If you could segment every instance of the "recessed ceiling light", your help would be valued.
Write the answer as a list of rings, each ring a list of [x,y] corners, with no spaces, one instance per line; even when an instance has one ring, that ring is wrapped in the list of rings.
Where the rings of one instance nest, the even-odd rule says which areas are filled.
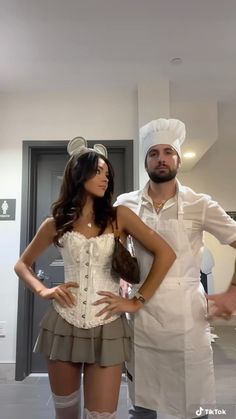
[[[176,58],[171,59],[170,63],[174,65],[179,65],[183,63],[183,62],[182,58],[178,57],[174,57]]]
[[[195,157],[196,155],[196,153],[194,152],[185,152],[183,155],[184,158],[190,159]]]

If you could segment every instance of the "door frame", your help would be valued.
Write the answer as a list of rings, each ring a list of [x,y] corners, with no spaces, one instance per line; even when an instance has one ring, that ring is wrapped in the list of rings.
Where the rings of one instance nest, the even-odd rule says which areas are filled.
[[[39,155],[48,153],[59,154],[65,153],[68,141],[23,141],[22,153],[22,191],[21,195],[22,199],[21,212],[20,254],[22,253],[35,234],[36,226],[36,207],[37,159]],[[25,379],[30,373],[31,369],[30,361],[32,348],[30,347],[32,339],[32,328],[33,324],[32,317],[34,299],[33,294],[26,286],[23,281],[19,280],[18,301],[17,326],[16,353],[16,362],[15,377],[16,381]],[[133,190],[133,140],[99,140],[107,147],[108,152],[115,149],[123,150],[125,158],[125,173],[131,173],[131,176],[126,176],[125,181],[125,188],[126,192]],[[92,146],[99,141],[88,141],[89,146]]]

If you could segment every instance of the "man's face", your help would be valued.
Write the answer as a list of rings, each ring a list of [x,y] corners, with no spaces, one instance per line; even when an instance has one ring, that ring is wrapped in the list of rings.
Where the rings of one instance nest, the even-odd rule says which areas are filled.
[[[163,183],[171,180],[176,177],[177,172],[179,167],[180,161],[179,157],[176,151],[169,145],[164,144],[160,144],[154,146],[150,148],[147,154],[145,164],[146,170],[150,179],[156,183]]]

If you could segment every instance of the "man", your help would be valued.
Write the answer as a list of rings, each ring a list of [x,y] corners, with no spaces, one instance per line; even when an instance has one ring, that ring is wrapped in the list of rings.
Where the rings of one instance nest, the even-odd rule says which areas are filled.
[[[181,161],[181,145],[185,138],[185,124],[179,120],[162,118],[151,122],[140,129],[140,134],[146,170],[150,179],[144,189],[119,196],[115,204],[126,205],[139,215],[147,224],[163,236],[176,252],[177,259],[155,294],[134,317],[131,322],[134,335],[133,358],[128,367],[129,389],[133,407],[130,411],[130,418],[152,419],[157,418],[156,410],[165,412],[179,418],[189,419],[206,415],[204,407],[213,407],[215,402],[213,361],[210,340],[210,330],[207,318],[207,304],[203,288],[200,282],[200,270],[203,248],[203,230],[210,232],[223,244],[229,244],[236,249],[236,224],[215,201],[206,195],[196,193],[188,187],[182,186],[176,178]],[[140,262],[141,278],[144,279],[152,261],[152,256],[136,242],[134,242],[136,254]],[[224,298],[236,301],[236,287],[232,286],[226,294],[218,296],[218,301],[214,300],[219,313],[229,315],[228,304]]]

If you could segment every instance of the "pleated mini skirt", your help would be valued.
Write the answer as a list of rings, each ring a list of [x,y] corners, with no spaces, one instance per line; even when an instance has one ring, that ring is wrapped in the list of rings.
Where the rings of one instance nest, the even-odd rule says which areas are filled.
[[[87,363],[91,364],[96,363],[102,366],[110,366],[119,364],[130,359],[131,347],[131,331],[126,318],[124,315],[109,323],[88,329],[83,329],[72,325],[65,320],[57,313],[55,309],[51,306],[42,319],[40,325],[40,331],[34,348],[34,352],[39,352],[43,354],[51,360],[56,360],[67,361],[77,363]]]

